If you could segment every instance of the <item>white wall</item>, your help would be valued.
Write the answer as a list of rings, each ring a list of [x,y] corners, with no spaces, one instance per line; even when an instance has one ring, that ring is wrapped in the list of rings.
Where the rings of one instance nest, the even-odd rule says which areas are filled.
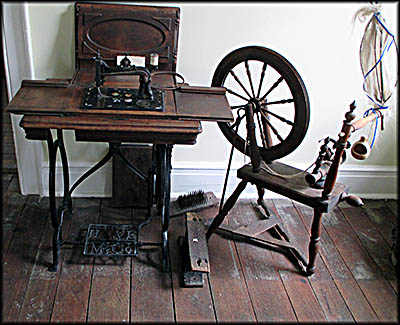
[[[297,150],[282,160],[300,168],[308,166],[315,160],[319,147],[317,140],[329,136],[336,137],[349,104],[355,99],[358,105],[357,114],[359,118],[367,107],[366,97],[362,91],[362,78],[358,56],[359,46],[364,26],[359,24],[353,29],[351,21],[353,14],[366,3],[252,3],[248,4],[236,3],[218,4],[208,3],[185,3],[155,2],[154,5],[180,6],[181,10],[181,19],[177,69],[191,85],[210,85],[215,68],[223,57],[233,50],[246,45],[257,45],[269,47],[287,58],[299,72],[307,88],[311,106],[311,116],[309,130],[304,140]],[[71,77],[74,67],[74,30],[73,3],[30,3],[28,7],[32,34],[33,59],[36,79],[53,77]],[[176,146],[173,153],[173,193],[184,192],[200,186],[207,190],[218,192],[222,189],[223,176],[230,148],[229,144],[214,123],[206,122],[195,146]],[[381,133],[369,158],[361,162],[349,157],[341,172],[340,176],[364,197],[397,197],[397,105],[395,101],[392,117],[386,121],[385,131]],[[67,133],[66,144],[71,164],[77,174],[104,155],[107,145],[75,143],[72,133]],[[109,184],[111,169],[109,165],[93,177],[98,177],[91,189],[90,180],[84,195],[107,195],[111,193],[108,185],[100,186],[94,184],[102,183]],[[397,3],[383,3],[382,13],[393,32],[397,34]],[[235,154],[234,168],[243,165],[243,155]],[[357,140],[361,133],[353,136],[352,141]],[[153,4],[136,2],[131,4]],[[191,183],[195,178],[197,182]]]
[[[4,57],[3,55],[5,69],[8,95],[9,101],[16,94],[23,79],[34,79],[33,66],[29,60],[31,51],[29,38],[30,34],[27,27],[27,13],[26,6],[20,3],[2,3],[2,42]],[[24,131],[18,126],[22,116],[11,115],[14,143],[17,154],[16,158],[20,187],[22,194],[35,193],[42,193],[41,179],[42,157],[40,143],[34,143],[25,139]]]

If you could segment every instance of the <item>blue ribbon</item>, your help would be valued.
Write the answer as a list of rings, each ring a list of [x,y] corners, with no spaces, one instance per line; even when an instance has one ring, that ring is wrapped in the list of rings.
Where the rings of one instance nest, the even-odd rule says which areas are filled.
[[[383,57],[389,50],[394,41],[394,35],[391,33],[389,31],[379,18],[377,14],[375,13],[374,12],[374,16],[379,23],[383,28],[392,38],[392,39],[389,44],[387,43],[386,43],[381,55],[379,59],[375,64],[364,76],[364,81],[370,73],[374,70],[381,61]],[[364,112],[364,117],[368,116],[370,111],[372,111],[375,115],[375,128],[373,138],[371,143],[370,148],[372,148],[376,137],[376,133],[378,125],[378,115],[375,110],[375,108],[371,108]],[[365,82],[364,83],[364,91],[365,91],[367,96],[375,105],[379,107],[379,109],[387,109],[391,106],[384,106],[379,103],[378,103],[372,98],[368,94],[365,90]]]

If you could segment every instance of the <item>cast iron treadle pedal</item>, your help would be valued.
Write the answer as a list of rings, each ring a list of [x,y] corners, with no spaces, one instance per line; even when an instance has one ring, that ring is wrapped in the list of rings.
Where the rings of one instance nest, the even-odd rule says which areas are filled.
[[[83,255],[104,256],[138,256],[138,228],[136,225],[118,224],[89,224],[84,247]]]

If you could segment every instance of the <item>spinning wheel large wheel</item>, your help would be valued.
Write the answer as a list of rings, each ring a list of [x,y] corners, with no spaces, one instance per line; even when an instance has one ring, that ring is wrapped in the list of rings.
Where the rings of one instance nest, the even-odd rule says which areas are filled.
[[[230,53],[220,62],[213,76],[212,86],[224,86],[227,90],[227,97],[235,118],[233,123],[218,122],[221,131],[234,147],[243,153],[249,155],[249,147],[246,141],[246,123],[241,123],[244,118],[244,106],[250,102],[254,103],[254,119],[256,126],[257,143],[259,147],[262,158],[267,161],[271,161],[286,156],[298,147],[304,138],[309,124],[309,103],[307,91],[301,78],[293,66],[281,55],[267,48],[256,46],[250,46],[238,49]]]

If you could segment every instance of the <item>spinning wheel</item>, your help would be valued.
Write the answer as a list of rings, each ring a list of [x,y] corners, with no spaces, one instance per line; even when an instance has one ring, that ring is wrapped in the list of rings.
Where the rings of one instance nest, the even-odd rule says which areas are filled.
[[[212,86],[224,86],[229,96],[228,101],[236,117],[233,124],[219,123],[220,129],[232,145],[219,212],[209,225],[206,235],[207,241],[216,232],[237,236],[242,240],[269,248],[281,248],[305,276],[314,274],[316,257],[318,253],[322,214],[330,211],[340,202],[344,200],[352,205],[359,206],[363,203],[358,197],[348,194],[348,185],[336,183],[339,165],[343,160],[343,154],[348,145],[348,138],[357,123],[353,124],[355,103],[350,104],[350,110],[346,113],[338,140],[334,142],[334,151],[322,168],[321,163],[326,155],[330,138],[326,139],[320,151],[315,170],[310,174],[275,160],[292,152],[302,141],[308,128],[309,118],[309,104],[306,89],[299,75],[292,65],[278,53],[263,47],[250,46],[238,49],[227,55],[218,66],[213,77]],[[308,259],[304,258],[304,253],[292,244],[279,217],[268,210],[262,199],[266,189],[313,208],[314,214],[312,221],[308,250]],[[249,183],[256,186],[258,195],[257,203],[262,219],[237,227],[221,224]],[[237,177],[241,180],[225,203],[224,196],[234,147],[250,157],[251,163],[245,165],[237,170]],[[317,186],[312,182],[306,181],[306,175],[314,179],[317,173],[321,184]],[[259,235],[268,231],[273,236],[267,240]]]
[[[244,108],[246,104],[251,103],[255,104],[254,117],[256,125],[256,136],[261,156],[264,160],[269,161],[284,157],[297,148],[304,138],[309,124],[309,102],[306,89],[301,78],[293,66],[281,55],[267,48],[256,46],[250,46],[235,50],[227,55],[219,64],[212,79],[212,86],[224,86],[227,90],[227,97],[235,118],[233,123],[218,123],[221,130],[232,145],[241,152],[249,155],[249,147],[246,143],[246,126],[240,122],[245,119]]]

